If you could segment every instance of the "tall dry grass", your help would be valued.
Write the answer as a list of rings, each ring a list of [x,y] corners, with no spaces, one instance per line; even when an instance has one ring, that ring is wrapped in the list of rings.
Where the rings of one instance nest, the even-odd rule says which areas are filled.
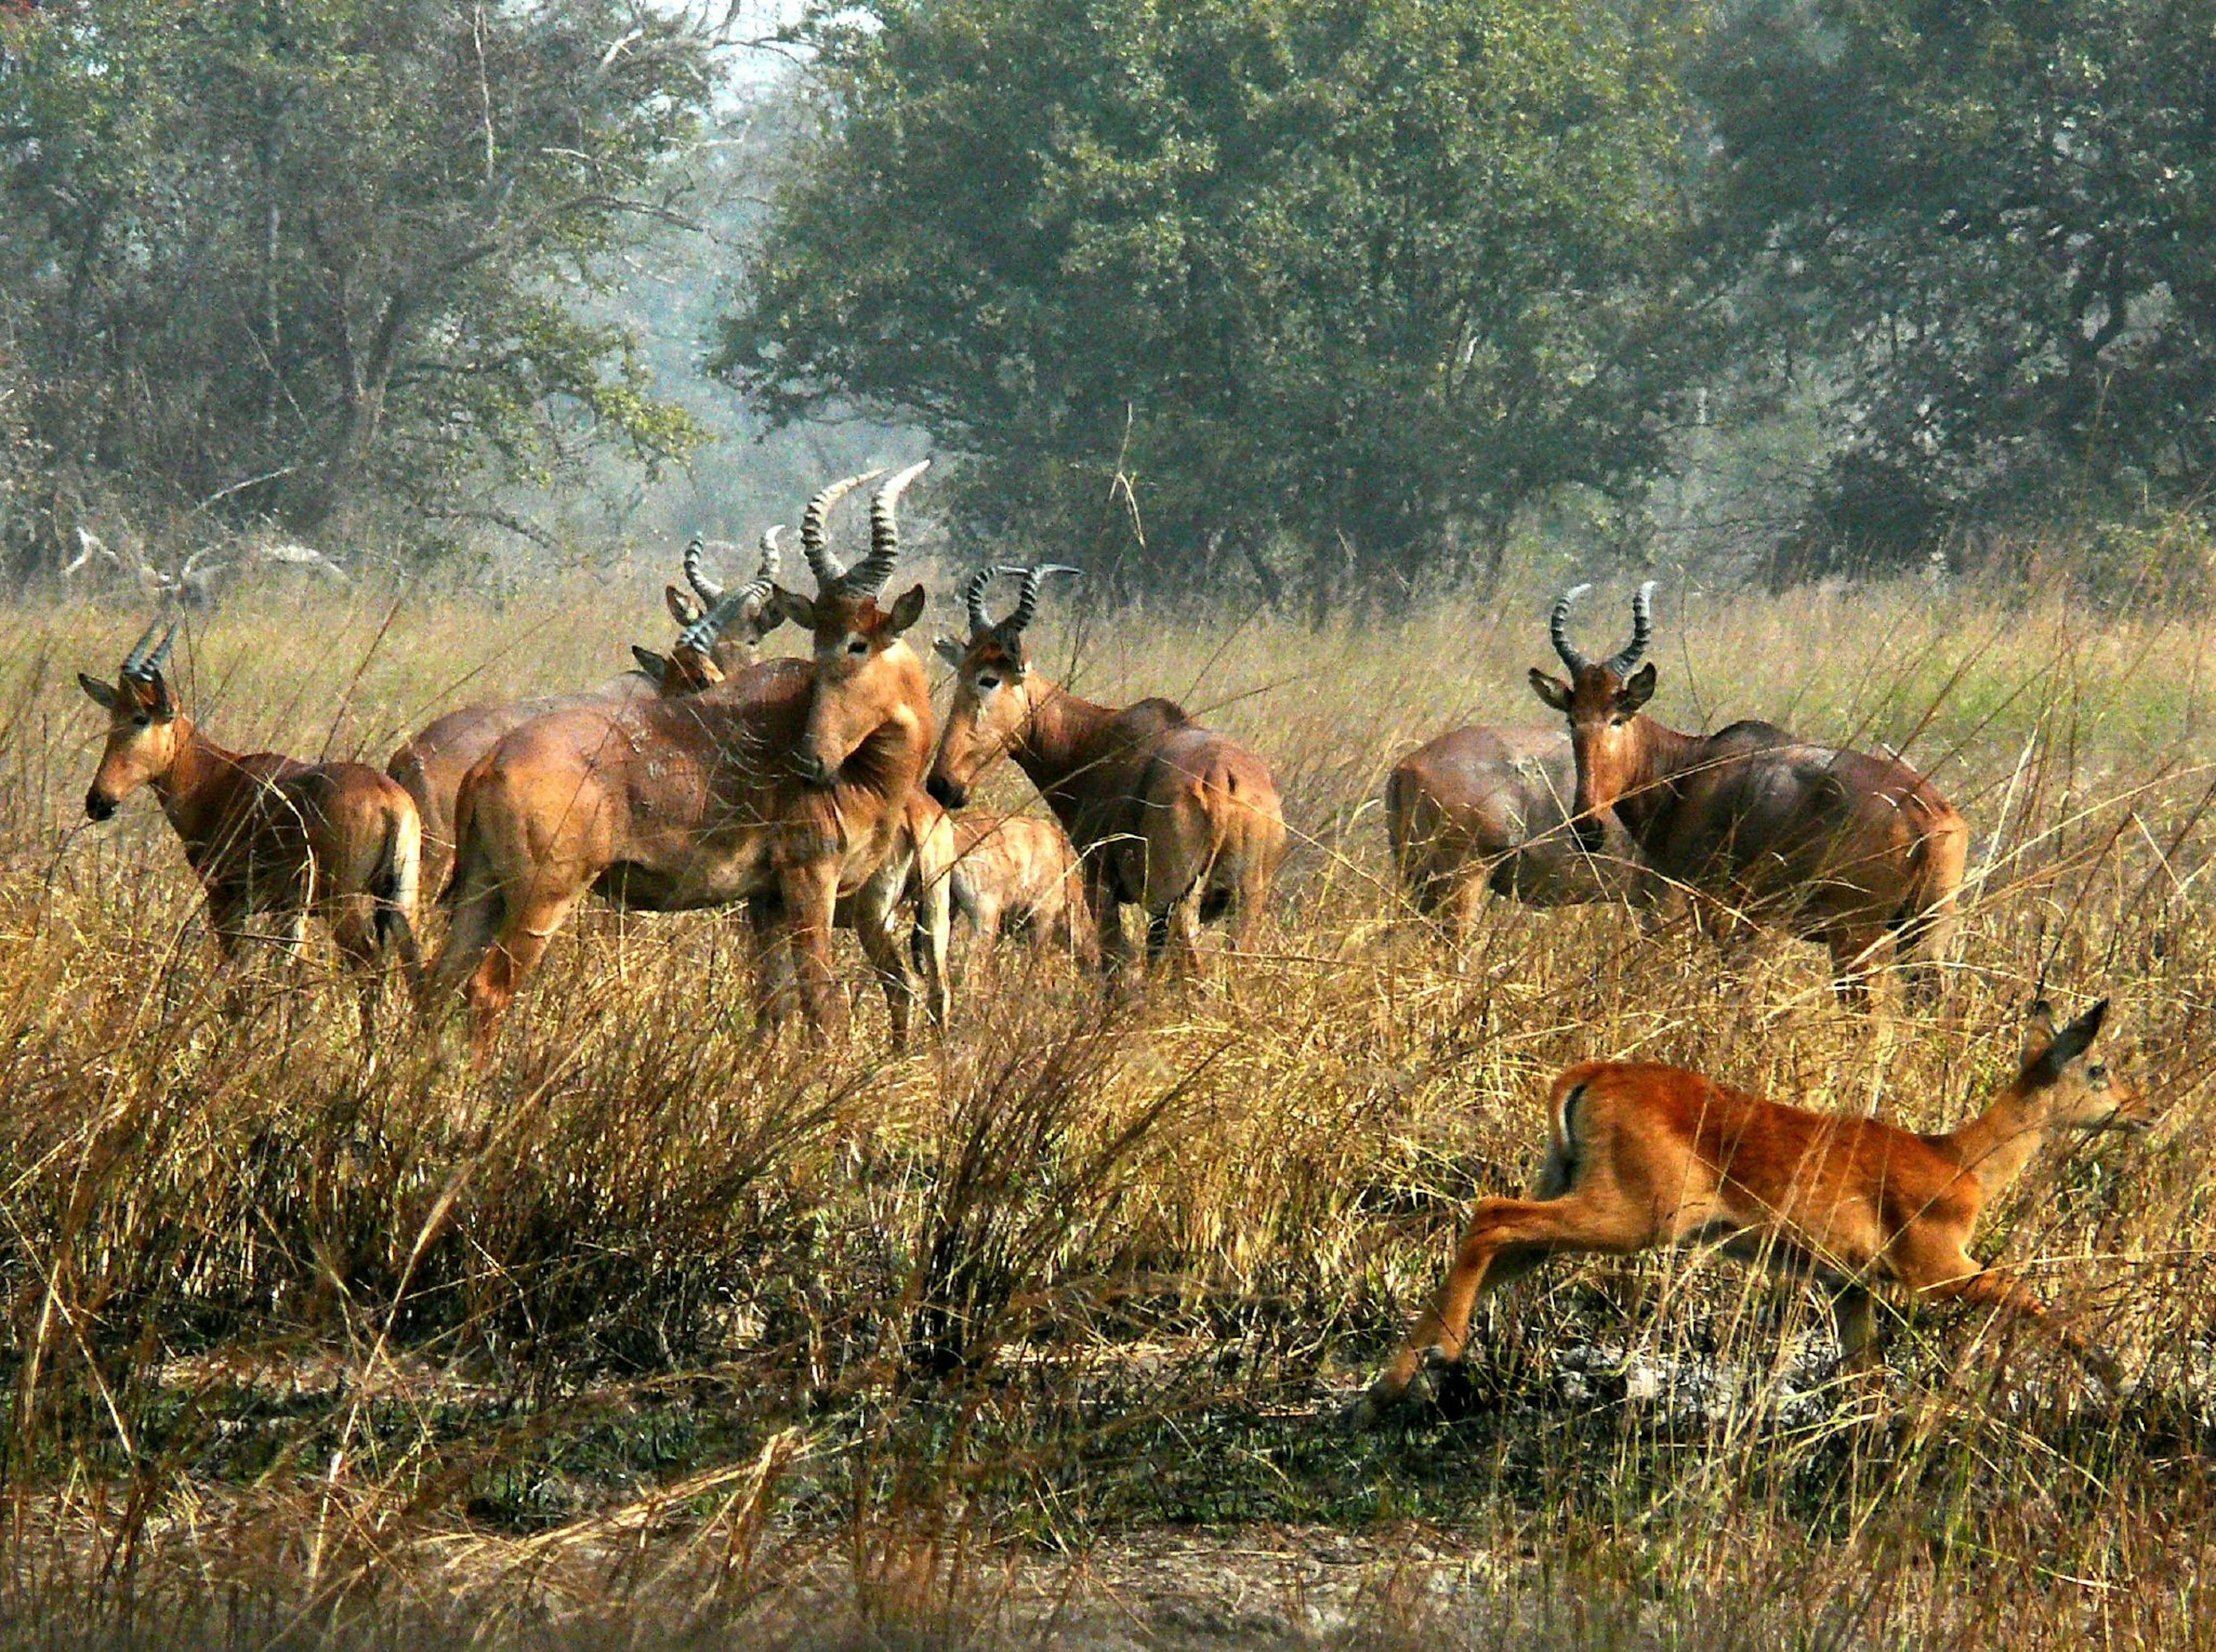
[[[0,1633],[11,1641],[954,1641],[1025,1635],[1610,1646],[2216,1644],[2207,1461],[2216,1382],[2207,1037],[2216,970],[2208,900],[2212,624],[2090,617],[2039,598],[1910,585],[1766,599],[1666,589],[1656,714],[1683,727],[1760,714],[1820,739],[1902,748],[1973,820],[1971,914],[1942,1015],[1861,1019],[1833,1005],[1819,950],[1777,939],[1730,963],[1696,936],[1639,937],[1621,912],[1490,907],[1463,954],[1398,930],[1376,796],[1401,751],[1461,721],[1542,722],[1522,676],[1544,657],[1544,593],[1317,634],[1253,616],[1062,612],[1039,636],[1049,668],[1102,698],[1167,692],[1256,746],[1277,771],[1296,839],[1266,950],[1136,1002],[1110,1003],[1058,966],[1005,957],[945,1040],[896,1057],[866,997],[852,1045],[828,1054],[750,1024],[740,924],[592,912],[555,946],[485,1074],[390,1010],[391,1038],[371,1056],[328,969],[264,980],[245,1020],[226,1020],[180,853],[146,799],[103,828],[81,824],[98,726],[71,675],[110,670],[140,617],[75,608],[0,615],[0,1258],[9,1296]],[[2004,1077],[2035,984],[2060,999],[2115,998],[2118,1051],[2165,1099],[2155,1135],[2057,1154],[1999,1210],[1984,1239],[2135,1373],[2128,1396],[2096,1395],[2042,1344],[1957,1310],[1891,1317],[1887,1385],[1834,1382],[1825,1314],[1808,1295],[1684,1256],[1560,1266],[1485,1310],[1467,1381],[1441,1413],[1351,1439],[1336,1418],[1435,1281],[1468,1200],[1520,1183],[1535,1161],[1546,1078],[1593,1054],[1677,1060],[1780,1096],[1941,1127]],[[184,699],[219,739],[380,760],[402,734],[459,701],[597,680],[666,629],[645,569],[491,609],[451,599],[268,598],[204,620],[181,650]]]

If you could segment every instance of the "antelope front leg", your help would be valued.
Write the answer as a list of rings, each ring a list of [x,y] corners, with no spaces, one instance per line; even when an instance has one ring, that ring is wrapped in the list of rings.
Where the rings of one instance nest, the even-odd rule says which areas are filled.
[[[1100,850],[1086,859],[1084,870],[1084,895],[1096,929],[1102,973],[1111,980],[1122,978],[1132,960],[1132,948],[1121,918],[1121,906],[1105,862],[1105,850]]]
[[[1956,1277],[1942,1277],[1914,1284],[1918,1295],[1928,1298],[1960,1299],[2019,1316],[2055,1340],[2084,1368],[2114,1393],[2123,1386],[2121,1369],[2111,1355],[2090,1347],[2072,1332],[2053,1319],[2044,1304],[2000,1268],[1980,1268],[1972,1258],[1958,1251],[1955,1258],[1961,1270]]]
[[[1434,1348],[1448,1361],[1460,1360],[1465,1351],[1469,1323],[1478,1296],[1530,1271],[1553,1254],[1568,1251],[1629,1252],[1644,1248],[1653,1237],[1632,1218],[1602,1207],[1590,1207],[1575,1194],[1558,1200],[1483,1199],[1476,1205],[1458,1247],[1455,1261],[1436,1298],[1418,1318],[1398,1354],[1358,1403],[1353,1416],[1357,1427],[1373,1423],[1405,1396]]]
[[[780,879],[780,893],[785,915],[786,939],[804,1016],[817,1033],[843,1038],[846,1029],[846,1004],[832,968],[831,942],[837,903],[839,863],[834,857],[789,869]]]
[[[882,875],[871,880],[854,898],[854,930],[884,994],[890,1020],[893,1047],[903,1050],[908,1040],[917,990],[916,980],[903,954],[896,935],[898,907],[903,890],[902,881]]]

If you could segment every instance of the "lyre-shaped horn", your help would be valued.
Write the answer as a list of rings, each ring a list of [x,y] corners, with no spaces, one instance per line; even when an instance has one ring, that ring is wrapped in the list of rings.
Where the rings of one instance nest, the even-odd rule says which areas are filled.
[[[1069,565],[1046,564],[1028,569],[1003,568],[1000,573],[1021,577],[1022,583],[1016,606],[1000,627],[1005,636],[1015,636],[1025,629],[1036,616],[1042,589],[1045,579],[1057,573],[1080,576],[1083,570]]]
[[[683,569],[686,580],[705,605],[711,606],[725,593],[723,586],[706,574],[705,568],[705,546],[703,537],[696,532],[683,553]]]
[[[1591,588],[1589,584],[1582,583],[1567,590],[1558,599],[1550,615],[1549,631],[1553,646],[1573,678],[1586,668],[1590,662],[1568,640],[1567,622],[1572,605]]]
[[[846,568],[829,550],[825,535],[826,520],[832,507],[846,494],[883,474],[881,468],[841,478],[822,488],[809,501],[804,512],[800,531],[803,552],[821,593],[828,594],[840,586],[846,577]]]
[[[1633,635],[1629,642],[1607,661],[1608,669],[1619,678],[1627,678],[1643,658],[1652,637],[1652,599],[1658,582],[1650,580],[1641,584],[1632,599]]]
[[[890,576],[898,557],[897,504],[901,494],[933,462],[927,458],[898,471],[880,488],[871,503],[871,550],[846,576],[846,588],[856,593],[876,593]]]

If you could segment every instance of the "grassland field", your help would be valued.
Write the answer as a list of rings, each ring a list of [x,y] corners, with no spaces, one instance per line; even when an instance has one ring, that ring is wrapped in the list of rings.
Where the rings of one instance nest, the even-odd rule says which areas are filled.
[[[0,612],[0,1360],[9,1404],[0,1447],[0,1641],[10,1644],[1358,1645],[1642,1647],[2216,1647],[2216,1213],[2210,1169],[2216,619],[2085,611],[2055,593],[1910,582],[1760,596],[1670,581],[1660,593],[1655,716],[1684,728],[1763,715],[1821,741],[1899,748],[1972,821],[1970,912],[1941,1008],[1860,1016],[1834,1004],[1819,949],[1775,937],[1739,957],[1679,928],[1643,937],[1621,909],[1534,912],[1493,901],[1461,952],[1399,921],[1377,798],[1400,754],[1461,722],[1544,722],[1524,673],[1548,658],[1543,591],[1333,626],[1186,608],[1098,611],[1059,592],[1032,633],[1042,668],[1100,699],[1170,694],[1272,765],[1295,839],[1260,953],[1117,1000],[1052,958],[963,954],[951,1034],[896,1055],[869,997],[843,1048],[765,1036],[748,1015],[742,923],[588,911],[526,988],[488,1071],[412,1026],[396,988],[372,1053],[328,958],[259,981],[249,1014],[229,1018],[181,852],[147,797],[98,827],[82,814],[101,726],[74,673],[109,674],[147,617],[118,603]],[[1782,1098],[1942,1128],[2007,1077],[2035,989],[2067,1008],[2114,998],[2114,1059],[2162,1098],[2155,1132],[2059,1150],[2025,1177],[1979,1239],[2126,1366],[2127,1392],[2100,1393],[2044,1342],[1960,1308],[1887,1312],[1883,1383],[1837,1379],[1822,1300],[1696,1256],[1560,1264],[1491,1302],[1447,1403],[1363,1436],[1338,1420],[1437,1280],[1468,1200],[1522,1185],[1536,1160],[1547,1079],[1593,1055],[1672,1060]],[[391,589],[249,594],[191,623],[173,671],[188,709],[226,744],[383,760],[403,735],[457,703],[594,684],[668,639],[656,567],[537,586],[504,605]],[[1618,641],[1627,584],[1588,599],[1589,645]],[[1035,808],[1021,775],[1003,768],[988,801]],[[956,629],[952,579],[938,579],[928,624]]]

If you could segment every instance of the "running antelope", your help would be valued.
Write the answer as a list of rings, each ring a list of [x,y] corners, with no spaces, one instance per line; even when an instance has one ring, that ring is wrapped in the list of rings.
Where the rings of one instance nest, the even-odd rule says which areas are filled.
[[[1263,761],[1232,741],[1193,722],[1176,703],[1154,697],[1118,710],[1082,700],[1031,671],[1023,634],[1035,616],[1043,579],[1070,568],[1051,566],[979,570],[964,586],[970,636],[965,645],[940,638],[937,648],[958,671],[953,700],[929,781],[930,794],[946,807],[960,808],[977,776],[1004,755],[1012,755],[1053,810],[1082,860],[1085,896],[1107,967],[1118,967],[1130,958],[1119,915],[1123,903],[1138,904],[1147,914],[1148,958],[1192,965],[1199,923],[1229,914],[1235,918],[1234,944],[1250,945],[1286,843],[1280,799]],[[993,623],[984,607],[984,592],[995,575],[1020,576],[1020,596],[1008,617]]]
[[[463,778],[503,736],[539,716],[578,706],[619,707],[662,692],[656,657],[635,649],[640,668],[621,673],[597,688],[502,704],[476,704],[446,713],[406,741],[392,755],[386,771],[412,795],[424,824],[426,881],[434,889],[441,887],[452,861],[454,806]],[[709,659],[719,678],[758,660],[761,642],[785,617],[776,596],[780,525],[766,531],[760,540],[761,564],[753,579],[739,589],[742,603],[717,633]],[[725,587],[705,571],[705,544],[696,536],[684,552],[684,574],[699,598],[697,605],[674,585],[665,587],[666,603],[679,626],[689,631],[727,594]]]
[[[951,874],[951,913],[969,922],[981,954],[1003,937],[1021,938],[1036,948],[1052,944],[1088,967],[1099,963],[1099,940],[1085,898],[1079,859],[1062,828],[1049,820],[968,811],[951,817],[957,855]]]
[[[1589,849],[1606,849],[1610,820],[1621,825],[1635,849],[1648,898],[1680,890],[1722,900],[1728,911],[1827,946],[1841,996],[1866,1003],[1868,959],[1890,936],[1913,987],[1934,992],[1954,930],[1969,838],[1965,820],[1917,771],[1893,758],[1806,743],[1766,722],[1739,722],[1708,736],[1672,730],[1641,714],[1658,682],[1655,666],[1640,663],[1652,639],[1652,581],[1634,595],[1631,642],[1605,660],[1590,660],[1568,642],[1567,615],[1583,585],[1565,594],[1553,608],[1549,635],[1571,677],[1567,683],[1535,667],[1529,677],[1537,697],[1566,717],[1575,765],[1573,827]]]
[[[434,986],[465,994],[476,1053],[483,1059],[508,1004],[555,933],[588,891],[632,910],[686,911],[746,901],[773,955],[764,961],[765,1013],[782,1014],[792,984],[811,1024],[828,1030],[844,1021],[844,999],[832,980],[828,937],[841,896],[856,898],[858,933],[894,1004],[895,1036],[905,1036],[913,986],[891,924],[901,891],[883,871],[914,813],[910,800],[930,750],[933,725],[923,666],[902,637],[921,613],[926,594],[919,584],[886,609],[876,599],[897,560],[896,501],[926,466],[919,463],[889,479],[873,501],[871,550],[849,572],[828,550],[823,527],[831,505],[869,477],[848,477],[819,492],[804,516],[801,538],[819,589],[813,599],[779,588],[777,602],[814,634],[812,658],[768,662],[686,697],[569,708],[537,719],[504,737],[465,779],[457,807],[452,930],[434,968]]]
[[[1394,865],[1410,903],[1457,942],[1466,939],[1486,891],[1544,908],[1622,899],[1631,888],[1628,874],[1639,853],[1613,820],[1598,851],[1588,850],[1571,827],[1577,771],[1571,740],[1560,730],[1471,726],[1449,731],[1412,752],[1394,767],[1385,793],[1387,832]]]
[[[2050,1135],[2061,1131],[2144,1130],[2152,1121],[2146,1099],[2090,1053],[2108,1008],[2106,999],[2057,1032],[2046,1004],[2035,1005],[2018,1073],[1975,1118],[1949,1133],[1921,1136],[1870,1119],[1778,1104],[1684,1070],[1653,1064],[1591,1061],[1569,1068],[1552,1086],[1548,1152],[1533,1198],[1484,1198],[1474,1207],[1443,1287],[1357,1409],[1357,1422],[1373,1422],[1424,1379],[1427,1358],[1462,1359],[1475,1300],[1560,1253],[1628,1255],[1664,1246],[1705,1244],[1828,1289],[1844,1362],[1862,1365],[1874,1357],[1875,1321],[1869,1287],[1893,1283],[1918,1299],[1956,1299],[2029,1317],[2112,1385],[2114,1365],[2047,1319],[2042,1304],[2002,1268],[1980,1266],[1967,1248],[1981,1211],[2014,1182]]]
[[[174,621],[157,643],[151,625],[124,660],[114,685],[80,672],[80,686],[110,718],[106,746],[84,801],[88,817],[103,822],[141,785],[151,786],[204,890],[210,929],[225,962],[236,961],[243,942],[273,940],[299,954],[311,914],[328,921],[342,958],[359,973],[364,1037],[372,1036],[378,979],[373,970],[381,945],[393,948],[411,978],[419,966],[413,924],[418,900],[421,832],[416,809],[404,789],[371,767],[351,762],[307,764],[273,752],[237,753],[217,744],[179,709],[163,669],[176,632]]]

